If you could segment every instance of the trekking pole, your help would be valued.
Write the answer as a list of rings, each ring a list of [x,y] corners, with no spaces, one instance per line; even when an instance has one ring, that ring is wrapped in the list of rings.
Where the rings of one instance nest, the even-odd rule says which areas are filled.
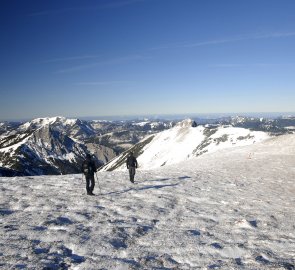
[[[102,193],[100,185],[96,171],[95,173],[98,185],[100,192],[101,195]]]
[[[82,175],[81,181],[83,184],[84,181],[83,172]]]

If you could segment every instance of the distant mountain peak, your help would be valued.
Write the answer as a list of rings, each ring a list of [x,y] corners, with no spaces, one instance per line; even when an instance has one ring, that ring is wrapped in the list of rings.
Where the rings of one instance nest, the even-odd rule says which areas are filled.
[[[180,122],[179,122],[174,126],[177,128],[185,128],[192,127],[195,122],[195,121],[189,118],[184,120]]]

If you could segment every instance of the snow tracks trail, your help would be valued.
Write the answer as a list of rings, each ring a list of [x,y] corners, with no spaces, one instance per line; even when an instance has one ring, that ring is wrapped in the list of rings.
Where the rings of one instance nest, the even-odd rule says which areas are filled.
[[[294,167],[295,147],[292,136],[283,138],[276,138],[257,145],[226,150],[202,156],[188,162],[155,170],[146,171],[138,170],[135,178],[136,184],[129,183],[127,171],[105,172],[97,173],[103,193],[101,195],[97,185],[95,189],[96,196],[87,196],[80,175],[0,178],[1,207],[0,212],[1,223],[0,256],[0,269],[7,269],[184,269],[294,269],[295,247],[295,176]]]

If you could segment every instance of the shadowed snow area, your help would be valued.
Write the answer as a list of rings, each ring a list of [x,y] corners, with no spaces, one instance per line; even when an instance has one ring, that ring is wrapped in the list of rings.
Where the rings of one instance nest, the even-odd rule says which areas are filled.
[[[51,176],[0,178],[0,219],[0,269],[7,269],[250,269],[294,269],[295,261],[295,135],[286,135],[269,139],[253,145],[226,149],[191,159],[185,162],[147,171],[139,169],[135,177],[136,185],[129,183],[127,171],[99,172],[98,177],[102,192],[101,195],[97,184],[95,190],[96,196],[87,196],[80,175]]]

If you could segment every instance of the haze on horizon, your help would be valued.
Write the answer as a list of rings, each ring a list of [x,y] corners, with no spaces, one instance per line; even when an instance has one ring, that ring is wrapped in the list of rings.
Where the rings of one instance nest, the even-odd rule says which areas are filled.
[[[295,86],[295,19],[294,14],[295,2],[291,0],[278,1],[274,0],[248,1],[140,0],[58,1],[17,0],[13,1],[3,0],[0,12],[1,32],[0,55],[0,119],[25,119],[58,115],[86,117],[92,116],[187,114],[285,112],[295,112]]]

